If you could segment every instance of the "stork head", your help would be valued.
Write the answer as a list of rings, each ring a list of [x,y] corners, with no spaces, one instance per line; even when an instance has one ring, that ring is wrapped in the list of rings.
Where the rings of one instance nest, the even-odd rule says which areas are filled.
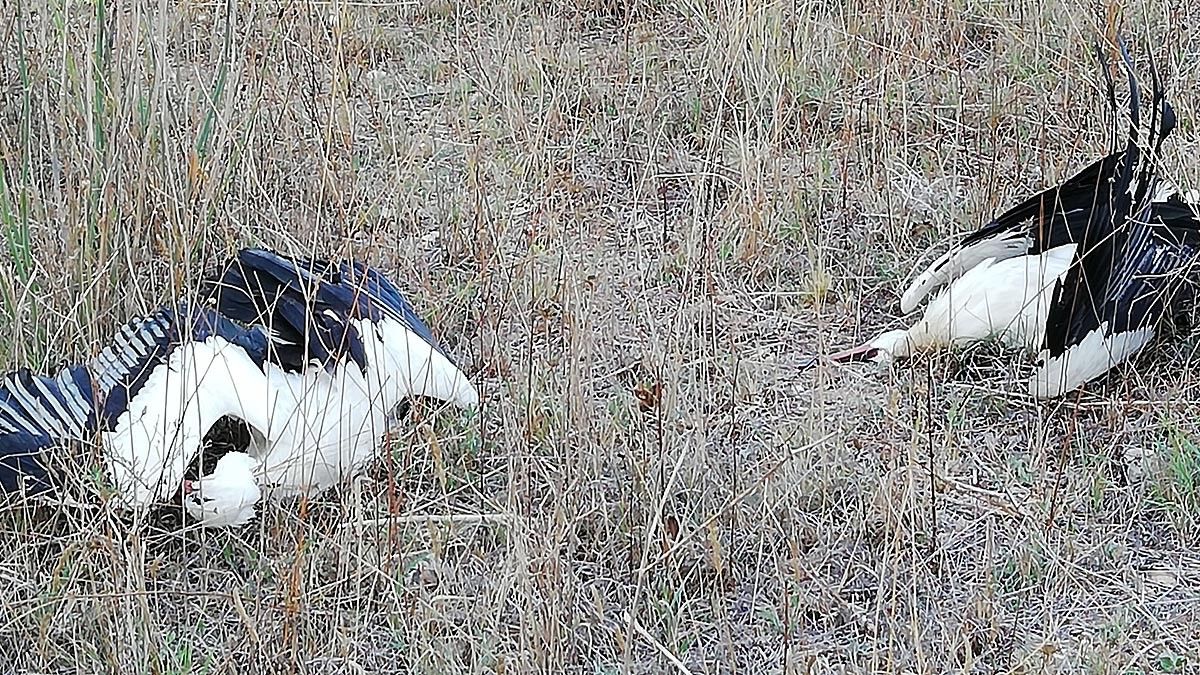
[[[868,348],[875,351],[868,359],[878,362],[893,359],[912,357],[914,350],[914,345],[908,330],[888,330],[867,343]]]
[[[246,453],[233,451],[226,454],[218,461],[212,474],[195,481],[185,481],[183,488],[183,507],[190,517],[206,527],[235,527],[247,524],[256,514],[255,507],[261,498],[261,492],[255,480],[254,471],[259,467],[259,462]]]
[[[870,341],[859,346],[829,355],[828,358],[836,362],[853,362],[870,361],[880,363],[911,356],[916,349],[908,330],[892,330],[883,333]],[[800,367],[806,369],[815,365],[819,361],[818,357],[813,357]]]
[[[907,330],[891,330],[881,334],[870,341],[860,346],[830,355],[831,359],[838,362],[849,362],[862,361],[885,362],[895,359],[910,357],[914,350],[913,342]]]

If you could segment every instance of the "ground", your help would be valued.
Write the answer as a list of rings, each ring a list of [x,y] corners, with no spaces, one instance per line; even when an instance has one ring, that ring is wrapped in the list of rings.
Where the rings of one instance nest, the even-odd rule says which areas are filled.
[[[193,290],[199,276],[238,245],[263,244],[289,252],[356,255],[392,276],[483,391],[483,406],[471,414],[420,406],[371,474],[311,503],[270,506],[255,525],[233,532],[166,532],[150,523],[134,528],[106,510],[43,515],[16,503],[0,519],[0,659],[16,672],[227,673],[685,673],[966,672],[1123,674],[1200,672],[1200,388],[1188,335],[1068,400],[1037,404],[1024,394],[1027,359],[989,347],[894,365],[799,368],[807,356],[901,325],[897,298],[919,254],[1105,153],[1108,130],[1092,43],[1113,24],[1129,35],[1144,78],[1152,55],[1164,72],[1182,123],[1163,160],[1170,179],[1197,186],[1197,5],[1133,1],[1121,12],[1064,2],[578,2],[229,3],[54,0],[22,4],[0,24],[0,230],[0,366],[44,369],[94,353],[125,318]]]

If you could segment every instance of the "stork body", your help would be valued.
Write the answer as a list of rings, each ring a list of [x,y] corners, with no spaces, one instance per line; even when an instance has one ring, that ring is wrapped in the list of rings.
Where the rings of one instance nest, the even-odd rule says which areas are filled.
[[[264,250],[243,250],[207,285],[205,308],[165,308],[122,327],[111,345],[86,365],[65,368],[52,377],[38,377],[23,369],[0,379],[0,489],[33,495],[60,492],[71,454],[94,442],[117,503],[134,511],[165,501],[182,489],[185,511],[206,526],[237,526],[249,521],[260,499],[317,493],[356,471],[373,458],[382,436],[410,396],[427,396],[467,408],[479,402],[476,389],[446,355],[399,291],[378,272],[361,264],[287,260]],[[221,457],[212,473],[192,482],[183,480],[187,468],[200,452],[205,433],[224,416],[242,420],[250,429],[250,447]]]
[[[271,338],[266,370],[275,405],[270,426],[263,430],[263,441],[249,451],[261,462],[259,473],[264,494],[275,499],[312,493],[331,486],[375,458],[383,435],[389,430],[398,410],[412,397],[423,396],[465,408],[478,404],[478,391],[442,349],[397,288],[376,270],[359,263],[288,259],[258,248],[241,251],[209,285],[209,294],[221,314],[257,328]]]

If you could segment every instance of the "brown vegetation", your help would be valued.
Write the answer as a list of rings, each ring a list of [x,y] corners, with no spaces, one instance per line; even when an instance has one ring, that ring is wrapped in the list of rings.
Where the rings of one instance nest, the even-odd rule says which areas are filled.
[[[1025,397],[1019,359],[984,349],[896,366],[795,369],[805,356],[893,326],[897,295],[920,250],[1092,161],[1106,149],[1098,71],[1089,49],[1106,16],[1067,2],[558,3],[344,2],[23,2],[0,19],[0,364],[43,367],[95,353],[120,321],[188,291],[200,273],[239,244],[358,256],[388,271],[480,385],[486,402],[474,417],[419,409],[377,472],[318,502],[270,507],[257,524],[237,532],[133,533],[103,511],[43,521],[16,507],[0,519],[0,657],[6,672],[234,673],[1009,672],[1194,672],[1200,665],[1200,451],[1195,443],[1200,396],[1188,338],[1070,401],[1036,405]],[[1154,49],[1183,122],[1167,157],[1168,177],[1195,187],[1199,5],[1141,2],[1124,11],[1138,57]]]

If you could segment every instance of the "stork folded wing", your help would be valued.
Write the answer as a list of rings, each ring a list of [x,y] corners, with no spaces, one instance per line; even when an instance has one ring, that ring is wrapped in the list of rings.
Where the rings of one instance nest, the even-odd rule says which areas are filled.
[[[352,324],[355,319],[377,320],[386,317],[397,319],[445,357],[449,357],[400,291],[378,271],[355,261],[332,262],[316,259],[290,259],[262,249],[242,249],[205,283],[203,292],[221,313],[235,320],[262,327],[271,338],[281,365],[292,370],[301,370],[314,361],[327,366],[347,355],[364,368],[366,359],[361,336]]]

